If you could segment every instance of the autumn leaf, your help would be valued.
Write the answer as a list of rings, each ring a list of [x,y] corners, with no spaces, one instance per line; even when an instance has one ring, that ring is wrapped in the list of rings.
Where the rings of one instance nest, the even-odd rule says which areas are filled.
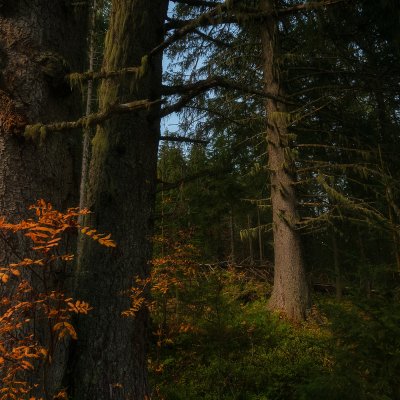
[[[55,324],[53,328],[53,332],[58,332],[59,338],[62,338],[68,335],[72,338],[72,339],[77,340],[77,336],[76,332],[74,328],[70,323],[66,322],[60,322],[56,324]]]
[[[78,314],[80,313],[83,314],[87,314],[92,308],[89,304],[83,301],[79,301],[79,300],[74,303],[67,301],[68,309],[68,311],[74,312]]]
[[[22,368],[26,370],[32,370],[34,369],[33,365],[29,362],[25,360],[24,359],[21,363]]]

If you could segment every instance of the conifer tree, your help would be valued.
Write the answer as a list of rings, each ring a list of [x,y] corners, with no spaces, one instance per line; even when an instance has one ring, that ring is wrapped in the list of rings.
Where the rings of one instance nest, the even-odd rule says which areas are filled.
[[[146,368],[147,313],[144,309],[134,320],[121,315],[129,306],[128,292],[136,278],[144,278],[148,275],[151,251],[150,240],[152,235],[158,141],[160,134],[159,103],[152,107],[150,102],[160,100],[161,78],[161,54],[150,56],[150,52],[163,41],[163,28],[168,2],[164,0],[157,0],[150,3],[146,0],[112,1],[110,21],[106,38],[102,71],[106,73],[120,70],[127,67],[138,66],[137,73],[113,77],[103,80],[99,90],[99,106],[100,112],[117,103],[138,100],[148,101],[151,105],[140,111],[122,116],[117,116],[97,127],[92,146],[92,155],[86,185],[85,203],[93,212],[93,225],[108,232],[112,232],[118,247],[114,253],[100,252],[85,239],[81,245],[76,286],[77,293],[94,307],[93,312],[79,322],[77,349],[71,360],[71,395],[78,399],[143,399],[148,395]]]
[[[329,224],[355,229],[354,222],[362,229],[383,229],[387,241],[392,231],[393,253],[398,254],[395,201],[397,191],[386,155],[379,162],[376,137],[381,137],[380,149],[388,143],[397,146],[392,131],[395,126],[396,105],[392,102],[396,97],[396,85],[389,77],[396,76],[389,60],[396,60],[394,34],[396,13],[391,2],[383,2],[377,5],[389,23],[383,25],[383,19],[376,16],[366,2],[326,1],[303,3],[289,2],[239,1],[226,3],[178,1],[177,14],[183,21],[171,20],[170,25],[187,24],[185,17],[199,23],[190,37],[191,48],[182,60],[182,72],[189,66],[201,65],[190,76],[192,82],[196,75],[211,94],[202,96],[191,103],[185,122],[199,118],[208,119],[207,126],[226,135],[232,121],[245,121],[244,112],[251,108],[260,130],[260,120],[266,118],[269,137],[275,129],[277,141],[268,143],[269,166],[272,207],[275,213],[274,230],[279,225],[291,232],[297,239],[282,252],[287,257],[293,249],[297,256],[282,263],[275,261],[276,280],[271,306],[293,315],[293,306],[285,308],[282,291],[279,286],[290,282],[290,272],[299,271],[293,293],[302,286],[303,297],[297,297],[299,311],[295,319],[304,317],[308,298],[304,278],[298,238],[301,232],[308,232],[307,247],[320,248],[327,239],[322,239],[321,232],[330,236]],[[180,81],[177,87],[184,88],[185,75],[177,73],[170,78]],[[279,246],[283,246],[290,234],[275,242],[275,257]],[[263,67],[267,82],[263,93],[260,74]],[[387,82],[379,77],[378,70],[387,71]],[[280,151],[280,159],[271,171],[271,165]],[[261,57],[261,40],[263,36],[264,62]],[[281,265],[290,270],[280,276]],[[267,112],[262,110],[263,96],[267,105]],[[378,209],[373,196],[381,198]],[[279,169],[282,173],[277,180],[275,169]],[[282,206],[286,202],[291,203],[289,210]],[[208,18],[199,17],[206,9]],[[273,27],[275,34],[266,38]],[[182,47],[176,47],[176,54],[180,54]],[[376,187],[376,177],[381,183]]]
[[[72,92],[65,78],[71,70],[83,70],[85,62],[85,45],[87,22],[87,8],[85,4],[68,1],[63,2],[47,0],[27,2],[17,1],[2,1],[0,5],[0,216],[15,222],[27,215],[27,207],[43,197],[59,209],[76,206],[78,199],[80,153],[79,138],[71,129],[67,136],[49,134],[46,129],[36,129],[38,123],[75,119],[81,112],[80,95]],[[65,348],[61,346],[54,353],[54,361],[43,378],[43,370],[35,371],[33,381],[46,380],[49,397],[60,388],[66,360]],[[19,261],[18,257],[29,257],[32,253],[31,246],[11,235],[0,239],[0,266],[4,267],[11,263]],[[42,342],[46,342],[47,319],[32,319],[32,328],[35,338]],[[30,272],[26,269],[25,278],[32,283]],[[11,294],[2,290],[2,299]],[[55,282],[45,282],[50,287],[55,286]],[[16,290],[12,286],[11,293]]]

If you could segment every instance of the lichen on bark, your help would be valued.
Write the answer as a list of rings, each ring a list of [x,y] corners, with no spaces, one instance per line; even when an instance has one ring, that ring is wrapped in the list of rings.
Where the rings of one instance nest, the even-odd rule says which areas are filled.
[[[136,276],[144,278],[148,274],[151,249],[149,239],[152,235],[158,142],[160,133],[159,104],[124,115],[118,115],[98,126],[92,142],[92,155],[85,186],[86,190],[84,203],[94,212],[90,217],[94,226],[112,233],[118,247],[114,253],[99,251],[86,240],[82,241],[76,279],[77,296],[89,302],[95,309],[77,324],[79,340],[71,369],[72,373],[70,383],[71,395],[78,400],[141,399],[148,395],[146,365],[147,314],[143,311],[134,321],[121,316],[122,312],[129,308],[128,292]],[[162,55],[158,54],[149,60],[146,56],[163,41],[163,28],[168,2],[164,0],[113,0],[110,24],[105,43],[102,72],[120,71],[133,66],[141,66],[137,71],[103,79],[99,89],[99,111],[106,110],[116,104],[126,103],[147,99],[151,102],[161,97],[161,69]]]

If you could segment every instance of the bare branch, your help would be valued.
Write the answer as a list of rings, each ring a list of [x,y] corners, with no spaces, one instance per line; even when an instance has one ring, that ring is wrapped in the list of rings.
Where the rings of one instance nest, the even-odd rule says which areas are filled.
[[[109,119],[115,115],[141,111],[144,110],[148,110],[163,103],[163,100],[157,100],[153,101],[145,100],[140,100],[131,102],[113,105],[104,110],[84,116],[75,121],[70,121],[58,122],[46,124],[38,123],[34,125],[26,125],[24,135],[27,138],[37,139],[39,136],[42,140],[47,132],[57,132],[96,125],[101,123]]]
[[[194,32],[195,34],[208,41],[215,44],[219,47],[227,48],[231,48],[232,47],[231,44],[230,44],[226,42],[215,38],[202,32],[198,29],[194,30]]]
[[[66,76],[66,78],[70,83],[77,82],[83,82],[93,80],[105,79],[123,75],[126,74],[136,74],[140,73],[141,67],[128,67],[115,71],[99,71],[97,72],[93,71],[89,71],[81,73],[72,73]]]

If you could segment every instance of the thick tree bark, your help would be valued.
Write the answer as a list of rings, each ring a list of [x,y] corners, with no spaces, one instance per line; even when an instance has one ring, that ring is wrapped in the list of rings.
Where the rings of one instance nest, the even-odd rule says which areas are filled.
[[[26,206],[40,197],[52,202],[55,206],[64,207],[76,201],[78,194],[76,189],[79,179],[79,168],[74,167],[79,155],[74,147],[77,140],[50,134],[40,146],[25,140],[19,135],[27,123],[55,121],[76,118],[79,101],[71,96],[70,89],[64,80],[65,73],[70,69],[83,69],[84,46],[76,47],[75,42],[85,43],[85,9],[66,5],[69,3],[50,0],[39,0],[25,1],[10,0],[1,2],[0,15],[0,195],[0,214],[12,217],[26,213]],[[5,255],[0,251],[0,261],[4,260]]]
[[[290,147],[288,137],[288,111],[285,104],[273,99],[266,99],[268,153],[271,182],[271,196],[273,216],[274,256],[275,261],[274,284],[269,306],[273,310],[278,310],[282,312],[290,319],[297,321],[304,319],[309,300],[308,289],[303,264],[300,239],[296,226],[298,219],[296,208],[297,201],[294,186],[294,180],[292,176],[294,164],[290,157]],[[261,35],[264,70],[264,90],[277,98],[283,97],[283,90],[279,75],[278,56],[279,52],[278,35],[279,35],[277,22],[272,14],[261,27]],[[262,0],[262,11],[271,12],[275,5],[273,0]]]
[[[71,355],[70,393],[75,400],[144,399],[147,394],[146,358],[147,314],[143,310],[134,320],[120,315],[129,308],[129,289],[134,285],[135,277],[144,277],[148,275],[151,252],[150,240],[152,236],[158,142],[160,133],[159,109],[153,108],[133,114],[118,116],[98,127],[93,142],[92,155],[86,187],[86,204],[94,213],[91,217],[91,224],[103,232],[111,232],[119,247],[114,251],[100,249],[94,242],[83,239],[76,283],[78,297],[89,302],[95,308],[78,323],[78,340],[75,353]],[[158,55],[148,60],[148,65],[143,57],[163,40],[163,26],[167,9],[168,0],[113,0],[110,25],[106,38],[103,70],[108,71],[142,64],[143,74],[111,78],[102,83],[99,93],[100,110],[110,104],[138,99],[157,100],[161,94],[162,56]]]
[[[43,0],[2,0],[0,4],[0,215],[4,215],[9,220],[18,220],[27,215],[27,207],[41,197],[60,208],[78,205],[80,149],[78,135],[68,135],[68,138],[57,135],[50,135],[40,144],[25,140],[22,135],[25,125],[38,122],[61,121],[68,119],[75,119],[80,113],[80,95],[72,96],[70,87],[65,83],[64,78],[69,69],[82,70],[85,50],[86,6],[74,6],[67,1]],[[53,356],[54,362],[46,372],[49,396],[60,388],[63,371],[63,351],[60,347]],[[15,260],[13,252],[1,241],[0,246],[0,266]],[[29,256],[29,249],[24,241],[12,243],[24,258]],[[45,340],[48,334],[42,324],[35,321],[35,334]],[[78,48],[75,43],[83,43]],[[42,378],[34,376],[35,381]],[[43,322],[47,328],[47,320]],[[41,392],[38,397],[44,396]]]

